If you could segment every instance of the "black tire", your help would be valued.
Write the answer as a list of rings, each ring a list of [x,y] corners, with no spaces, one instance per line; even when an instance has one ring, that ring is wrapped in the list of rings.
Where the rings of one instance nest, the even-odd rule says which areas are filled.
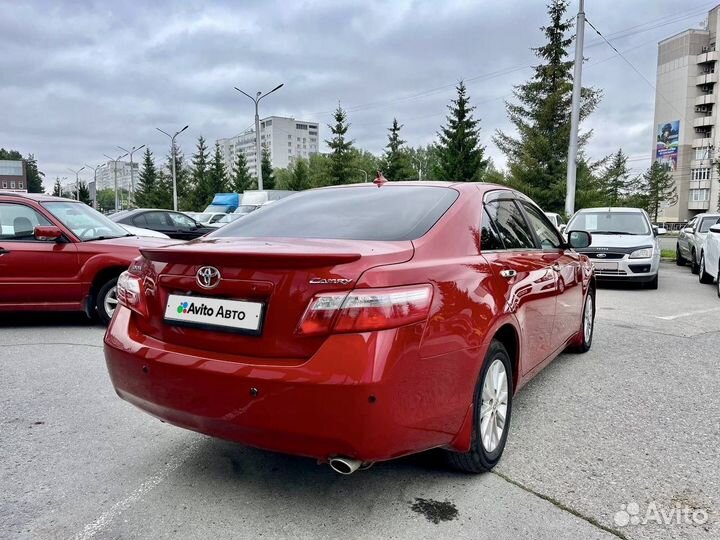
[[[651,280],[645,283],[645,288],[652,290],[657,290],[659,285],[659,271]]]
[[[692,250],[691,255],[691,272],[694,274],[698,274],[699,270],[699,263],[698,263],[696,254],[695,250]]]
[[[512,406],[513,382],[510,358],[503,344],[493,339],[486,355],[474,396],[474,417],[471,447],[468,452],[463,453],[447,451],[447,459],[452,467],[461,471],[471,473],[479,473],[491,470],[500,461],[506,442],[510,425]],[[482,442],[480,432],[480,413],[482,402],[482,391],[489,368],[498,359],[504,366],[507,379],[507,405],[502,434],[497,445],[492,452],[488,452]]]
[[[700,260],[698,276],[699,276],[699,282],[702,284],[711,284],[714,282],[714,278],[709,274],[705,270],[705,266],[704,253],[701,253]]]
[[[104,325],[108,325],[112,317],[112,313],[109,313],[106,308],[106,299],[110,295],[111,299],[114,294],[117,281],[117,277],[110,279],[103,284],[98,291],[95,297],[95,305],[98,318]]]
[[[582,316],[581,327],[579,332],[577,341],[568,347],[568,351],[581,354],[589,351],[592,346],[592,344],[594,333],[594,322],[596,314],[595,290],[591,289],[586,298]],[[589,335],[589,340],[585,335],[585,320],[588,309],[592,309],[590,330]]]
[[[680,246],[676,244],[676,265],[679,266],[685,266],[687,262],[685,258],[682,257],[679,247]]]

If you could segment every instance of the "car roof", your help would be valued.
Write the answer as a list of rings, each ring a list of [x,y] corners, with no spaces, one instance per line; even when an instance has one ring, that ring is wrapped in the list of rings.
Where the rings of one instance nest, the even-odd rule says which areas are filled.
[[[313,188],[317,190],[340,189],[362,187],[368,188],[389,187],[404,187],[408,186],[415,187],[419,186],[428,187],[433,187],[452,188],[462,192],[477,192],[477,190],[484,194],[486,192],[500,190],[511,192],[515,195],[523,198],[527,198],[524,194],[514,189],[507,186],[497,184],[481,182],[443,181],[428,181],[408,180],[406,181],[389,181],[379,186],[372,182],[337,185]]]
[[[577,211],[579,213],[592,212],[630,212],[641,213],[645,212],[640,208],[620,207],[595,207],[593,208],[585,208]]]
[[[72,199],[54,196],[43,193],[30,193],[6,191],[0,190],[0,196],[5,197],[11,197],[32,200],[39,202],[59,201],[66,202],[71,202],[75,203],[80,202]]]

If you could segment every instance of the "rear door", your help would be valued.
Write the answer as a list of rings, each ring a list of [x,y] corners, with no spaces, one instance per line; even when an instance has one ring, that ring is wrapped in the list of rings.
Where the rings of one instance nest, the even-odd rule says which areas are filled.
[[[526,373],[545,359],[555,350],[555,341],[552,335],[554,326],[557,295],[557,273],[551,266],[555,263],[550,259],[546,259],[542,249],[537,245],[536,240],[523,212],[517,202],[509,198],[492,199],[492,192],[485,201],[482,228],[496,230],[502,248],[487,251],[481,244],[481,251],[499,277],[500,294],[506,299],[506,309],[515,314],[522,329],[522,363],[521,372]]]
[[[34,238],[34,227],[38,225],[55,225],[45,216],[29,205],[19,202],[0,202],[0,306],[5,307],[35,305],[52,305],[74,303],[81,301],[81,287],[76,275],[80,272],[76,246],[70,242],[38,241]]]
[[[151,211],[141,214],[141,218],[145,225],[135,225],[166,234],[172,238],[179,238],[177,229],[169,218],[167,212],[159,211]],[[138,223],[134,221],[134,225]],[[137,217],[133,219],[139,219]]]

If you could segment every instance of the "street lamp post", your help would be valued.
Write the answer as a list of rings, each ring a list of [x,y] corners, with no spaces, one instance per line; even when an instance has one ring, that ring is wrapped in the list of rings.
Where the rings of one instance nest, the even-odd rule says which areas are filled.
[[[365,180],[364,181],[366,184],[368,181],[368,173],[364,169],[358,168],[350,168],[353,170],[359,171],[363,173],[364,175]]]
[[[120,146],[116,146],[120,149],[126,152],[130,157],[130,169],[131,179],[130,194],[129,198],[130,204],[134,204],[135,185],[134,180],[133,154],[136,151],[140,150],[145,147],[145,143],[139,147],[133,146],[130,151]]]
[[[97,209],[97,171],[101,166],[102,165],[98,165],[94,167],[90,165],[86,164],[85,165],[85,166],[94,171],[94,180],[93,180],[95,188],[95,192],[93,198],[93,208]]]
[[[156,128],[157,130],[166,135],[171,139],[171,149],[172,169],[173,191],[173,208],[176,212],[178,209],[177,189],[176,168],[176,153],[175,138],[189,127],[187,124],[185,127],[171,135],[160,128]]]
[[[114,168],[113,166],[114,189],[115,193],[114,209],[117,213],[119,206],[119,201],[118,197],[119,195],[118,191],[117,170],[117,162],[128,154],[124,154],[115,159],[110,156],[106,154],[103,155],[113,161]]]
[[[77,170],[74,170],[70,168],[68,168],[68,170],[74,173],[76,177],[76,181],[75,185],[76,189],[76,200],[80,200],[79,197],[79,172],[80,172],[85,169],[85,166],[84,166]]]
[[[238,91],[253,101],[255,106],[255,127],[256,149],[256,172],[258,183],[258,189],[263,190],[262,168],[261,164],[262,158],[261,154],[260,133],[259,108],[259,102],[264,98],[284,86],[284,82],[264,94],[259,90],[254,98],[242,90],[236,87],[233,87]]]

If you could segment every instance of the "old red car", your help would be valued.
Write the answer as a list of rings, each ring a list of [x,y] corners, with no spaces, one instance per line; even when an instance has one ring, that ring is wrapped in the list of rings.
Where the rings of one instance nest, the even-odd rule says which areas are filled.
[[[569,232],[569,245],[537,206],[524,195],[495,184],[388,182],[381,178],[374,183],[304,191],[263,208],[202,239],[178,246],[145,250],[118,282],[119,306],[105,336],[105,355],[111,379],[120,397],[163,420],[182,427],[261,448],[312,457],[346,475],[369,464],[433,448],[447,449],[452,464],[472,473],[491,469],[501,458],[509,428],[513,394],[564,349],[589,350],[593,334],[595,283],[590,261],[572,249],[591,243],[587,232]]]
[[[138,255],[140,246],[165,245],[168,241],[135,237],[90,207],[80,202],[52,196],[0,191],[0,311],[84,311],[90,316],[97,316],[105,323],[109,322],[117,303],[115,293],[115,283],[118,277]]]

